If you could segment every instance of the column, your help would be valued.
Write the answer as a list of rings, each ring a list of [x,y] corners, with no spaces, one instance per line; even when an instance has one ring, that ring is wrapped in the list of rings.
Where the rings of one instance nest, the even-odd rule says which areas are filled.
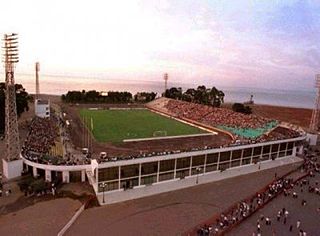
[[[190,163],[189,172],[189,176],[193,175],[192,174],[192,162],[193,156],[191,156],[190,159]]]
[[[139,163],[139,173],[138,186],[142,185],[141,184],[141,163]]]
[[[176,178],[176,174],[177,164],[177,158],[175,158],[175,162],[174,173],[174,180]]]
[[[33,166],[33,177],[37,178],[38,174],[37,172],[37,168]]]
[[[160,161],[158,161],[158,165],[157,174],[157,182],[159,182],[159,178],[160,168]]]
[[[45,179],[47,182],[51,182],[52,180],[51,174],[51,170],[47,170],[46,168],[45,173]]]
[[[204,168],[203,173],[206,173],[206,169],[207,157],[208,154],[205,154]]]
[[[85,169],[84,171],[83,169],[81,172],[81,181],[84,182],[85,182],[85,181],[86,177],[85,179],[86,173]]]
[[[62,177],[63,183],[69,183],[70,181],[69,171],[63,171],[62,173]]]

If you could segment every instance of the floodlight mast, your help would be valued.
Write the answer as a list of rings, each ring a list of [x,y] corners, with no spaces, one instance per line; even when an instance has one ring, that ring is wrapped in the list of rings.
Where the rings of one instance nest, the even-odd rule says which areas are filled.
[[[16,160],[19,159],[20,151],[19,135],[17,119],[16,102],[15,80],[14,73],[15,64],[19,62],[18,49],[18,35],[14,33],[10,34],[5,34],[3,38],[3,44],[2,48],[3,52],[2,62],[4,63],[5,71],[5,87],[6,89],[5,94],[6,98],[5,103],[5,128],[6,150],[6,154],[5,159],[8,161]]]

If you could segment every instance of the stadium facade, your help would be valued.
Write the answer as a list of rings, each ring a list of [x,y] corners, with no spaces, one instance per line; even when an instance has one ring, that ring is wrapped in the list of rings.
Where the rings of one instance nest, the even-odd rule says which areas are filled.
[[[87,165],[60,165],[62,166],[35,163],[25,158],[21,155],[26,169],[32,172],[35,177],[40,176],[44,176],[47,181],[51,181],[53,177],[60,178],[62,182],[87,181],[92,185],[100,204],[109,204],[152,195],[175,190],[213,181],[274,167],[302,160],[296,156],[303,153],[303,144],[306,139],[305,135],[302,136],[294,138],[244,145],[240,145],[195,151],[185,152],[148,157],[114,161],[100,162],[94,159]]]

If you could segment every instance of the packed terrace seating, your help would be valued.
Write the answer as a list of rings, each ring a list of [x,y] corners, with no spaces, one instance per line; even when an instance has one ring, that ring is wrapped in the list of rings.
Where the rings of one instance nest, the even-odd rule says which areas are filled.
[[[50,150],[55,144],[55,140],[59,138],[59,126],[63,126],[63,122],[58,116],[53,115],[49,118],[43,118],[35,117],[32,121],[29,128],[29,132],[22,148],[22,153],[26,159],[42,164],[63,165],[69,165],[90,164],[91,160],[89,156],[82,158],[75,158],[72,154],[68,153],[64,157],[60,156],[55,156],[50,154]]]
[[[241,128],[260,128],[273,120],[265,118],[260,116],[252,115],[247,115],[240,113],[235,112],[231,110],[223,108],[219,108],[192,103],[181,101],[175,100],[171,100],[166,104],[166,108],[171,112],[177,115],[178,117],[185,118],[201,122],[209,125],[216,126],[221,125],[230,127]]]
[[[235,136],[245,143],[268,141],[286,138],[292,138],[300,136],[299,132],[283,128],[282,128],[281,132],[273,132],[268,135],[267,131],[277,126],[278,121],[251,114],[249,115],[235,112],[229,109],[212,107],[199,104],[186,102],[177,100],[169,100],[164,106],[168,112],[179,118],[193,120],[208,125],[224,129],[230,131],[235,134]]]

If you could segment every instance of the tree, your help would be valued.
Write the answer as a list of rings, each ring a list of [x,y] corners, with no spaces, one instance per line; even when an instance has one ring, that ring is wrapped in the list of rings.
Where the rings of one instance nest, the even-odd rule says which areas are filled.
[[[197,89],[191,88],[187,89],[183,94],[181,88],[177,88],[173,87],[169,89],[167,89],[165,93],[165,97],[171,98],[174,99],[180,99],[185,101],[197,103],[206,105],[210,105],[216,107],[220,107],[221,105],[224,101],[224,92],[214,87],[210,88],[207,88],[203,85],[197,87]]]
[[[232,107],[232,109],[233,111],[245,114],[251,114],[252,112],[252,111],[251,107],[247,106],[244,106],[244,104],[238,103],[234,103]]]
[[[18,117],[25,111],[29,111],[28,102],[32,100],[32,98],[25,90],[21,84],[16,84],[15,87],[16,93],[16,97],[17,113]],[[0,133],[4,133],[5,127],[5,83],[0,83]]]

